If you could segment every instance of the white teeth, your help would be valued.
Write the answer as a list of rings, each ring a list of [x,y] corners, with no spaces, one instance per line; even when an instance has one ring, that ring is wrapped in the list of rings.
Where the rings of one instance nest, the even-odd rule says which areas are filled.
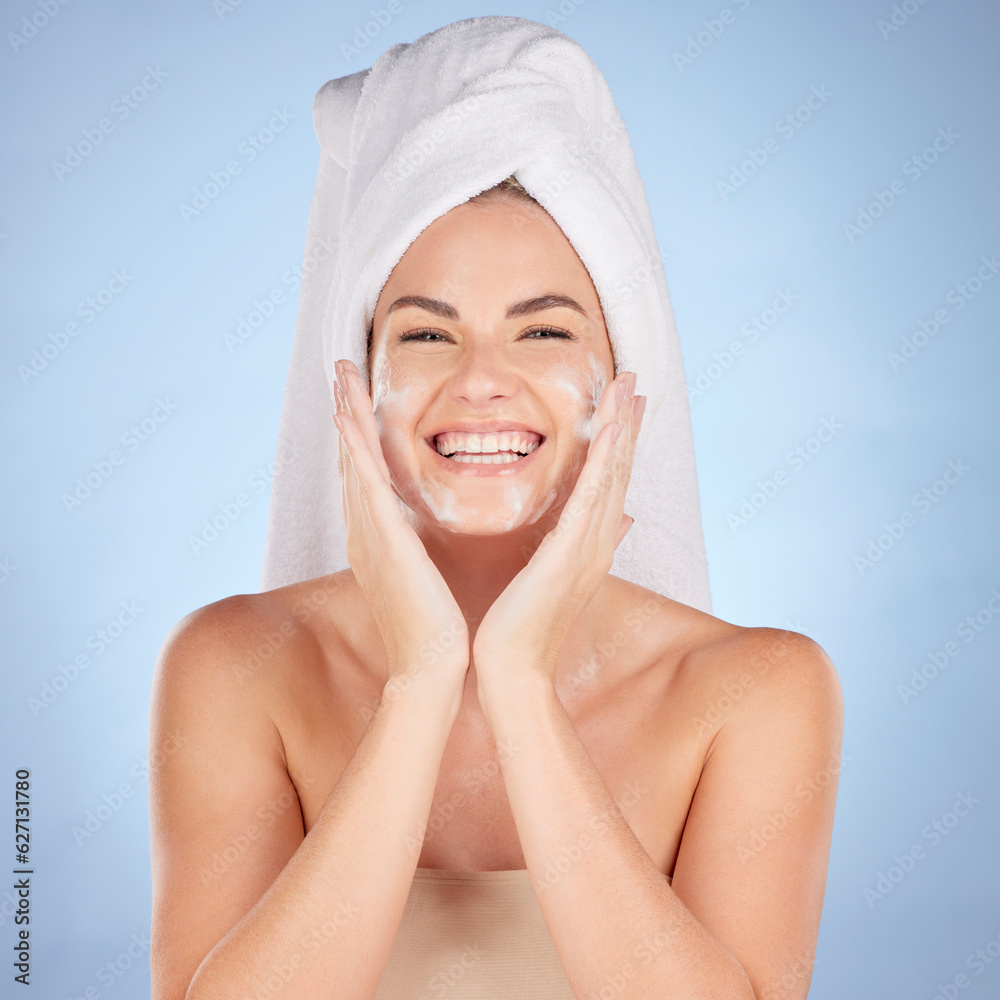
[[[456,454],[447,456],[450,460],[467,464],[509,464],[519,460],[523,456],[517,453],[505,452],[485,454]]]
[[[434,443],[437,451],[447,457],[458,455],[494,455],[506,453],[528,454],[535,450],[541,442],[540,436],[531,432],[503,431],[483,434],[456,432],[447,432],[437,436]]]

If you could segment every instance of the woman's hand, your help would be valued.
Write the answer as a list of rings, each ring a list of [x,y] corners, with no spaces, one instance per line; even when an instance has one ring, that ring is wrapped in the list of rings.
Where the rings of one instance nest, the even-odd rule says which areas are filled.
[[[456,600],[413,528],[400,510],[381,448],[371,402],[358,370],[350,361],[337,361],[338,383],[334,386],[338,413],[333,417],[339,432],[338,465],[347,535],[347,556],[356,579],[364,593],[384,643],[388,662],[389,682],[403,688],[415,680],[428,678],[460,696],[470,661],[468,627]]]
[[[615,550],[634,520],[622,512],[646,397],[634,397],[635,373],[624,373],[606,387],[595,414],[602,426],[593,439],[576,485],[555,526],[545,537],[527,564],[513,579],[482,618],[472,646],[481,702],[484,690],[520,672],[540,672],[552,680],[562,643],[576,619],[593,597],[612,566]]]

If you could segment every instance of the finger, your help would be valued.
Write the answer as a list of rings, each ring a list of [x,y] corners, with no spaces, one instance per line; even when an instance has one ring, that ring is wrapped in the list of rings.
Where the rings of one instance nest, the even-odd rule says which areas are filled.
[[[634,523],[634,518],[628,515],[623,514],[620,527],[614,543],[615,550],[617,548]]]
[[[385,479],[391,482],[391,477],[383,455],[370,397],[364,387],[360,374],[351,361],[343,360],[338,362],[341,375],[343,389],[351,415],[354,417]]]
[[[353,437],[345,439],[347,421],[353,420],[347,400],[339,381],[334,381],[334,393],[338,408],[337,420],[339,435],[339,445],[341,458],[342,494],[345,522],[348,532],[348,538],[354,538],[356,532],[367,533],[371,530],[371,515],[367,508],[365,497],[370,490],[358,474],[350,443],[357,440]]]
[[[614,452],[616,430],[622,425],[613,422],[604,424],[594,439],[576,484],[561,512],[556,527],[545,539],[547,546],[558,543],[556,547],[567,556],[583,554],[586,559],[593,558],[614,479],[609,463]]]
[[[595,481],[600,487],[591,516],[594,531],[597,536],[596,546],[600,552],[615,551],[633,521],[623,511],[630,476],[643,399],[634,395],[635,375],[628,372],[623,383],[624,389],[617,392],[622,399],[616,410],[616,420],[611,426],[602,471]]]
[[[630,427],[631,432],[626,447],[626,454],[625,458],[626,474],[624,482],[624,489],[627,489],[634,463],[638,439],[641,429],[647,400],[647,396],[635,396],[633,404]]]
[[[619,422],[623,429],[617,442],[613,456],[613,468],[615,476],[615,488],[623,499],[630,479],[642,411],[644,407],[644,397],[628,395],[619,409]]]
[[[358,493],[357,477],[354,472],[348,448],[344,440],[343,427],[343,414],[345,410],[343,399],[338,389],[334,389],[338,408],[335,421],[338,425],[338,472],[341,489],[341,501],[346,533],[347,548],[349,553],[353,551],[356,540],[360,537],[359,533],[363,530],[364,518]]]
[[[620,373],[617,377],[607,384],[602,394],[591,420],[592,434],[591,445],[592,449],[598,433],[607,424],[617,419],[618,407],[617,395],[625,384],[625,380],[628,373]]]
[[[604,547],[614,548],[614,537],[621,522],[624,493],[620,486],[621,473],[614,464],[622,465],[622,453],[619,447],[627,425],[622,418],[624,406],[629,419],[632,413],[628,387],[634,384],[634,374],[625,371],[606,386],[594,415],[601,425],[590,444],[587,456],[577,482],[561,513],[555,529],[544,539],[546,549],[555,544],[560,554],[568,558],[570,553],[583,554],[586,559],[595,558]]]
[[[647,400],[647,396],[637,396],[637,403],[635,416],[641,426],[642,419],[644,415]],[[638,436],[638,431],[639,427],[637,425],[636,430],[636,436]]]
[[[343,426],[342,437],[348,451],[349,460],[349,476],[352,471],[356,482],[356,492],[367,516],[386,525],[402,520],[402,516],[390,484],[368,446],[356,419],[348,414],[342,413],[338,416]]]
[[[646,397],[628,395],[619,410],[621,431],[609,457],[610,468],[608,474],[611,481],[604,514],[602,537],[616,549],[633,521],[629,517],[628,526],[622,529],[623,519],[627,517],[623,512],[634,459],[637,438]]]
[[[632,400],[627,394],[618,411],[618,420],[610,425],[608,449],[599,480],[601,488],[593,514],[593,526],[597,539],[596,543],[600,551],[614,551],[624,534],[621,530],[628,471],[628,450]]]
[[[334,381],[334,389],[335,411],[333,418],[337,433],[337,458],[338,478],[341,489],[341,495],[345,524],[349,524],[347,507],[346,484],[346,469],[347,455],[343,440],[342,427],[340,415],[343,410],[343,402],[339,387]]]
[[[338,419],[341,425],[340,430],[341,445],[344,453],[344,509],[349,541],[356,543],[361,535],[365,537],[375,537],[372,528],[372,515],[368,508],[366,499],[370,488],[363,482],[356,469],[349,444],[344,439],[345,416],[353,417],[357,409],[357,398],[353,409],[343,387],[343,363],[338,361],[336,365],[337,375],[333,385],[335,397],[339,408]]]

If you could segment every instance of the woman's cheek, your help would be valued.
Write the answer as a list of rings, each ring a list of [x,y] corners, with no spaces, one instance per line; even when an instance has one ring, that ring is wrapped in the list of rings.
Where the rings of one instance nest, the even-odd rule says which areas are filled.
[[[566,412],[573,415],[572,431],[575,436],[589,445],[600,428],[596,419],[596,410],[607,381],[596,356],[589,353],[586,370],[567,364],[555,365],[538,378],[541,382],[557,392],[565,402],[560,403],[557,412]]]
[[[590,415],[587,420],[587,435],[588,443],[592,441],[601,428],[596,412],[602,396],[607,385],[608,379],[595,354],[589,354],[590,374],[588,385],[588,404]]]
[[[373,392],[378,399],[374,409],[374,418],[384,458],[394,479],[414,464],[416,458],[412,454],[412,439],[417,390],[413,385],[394,386],[388,382],[380,382],[373,376]]]

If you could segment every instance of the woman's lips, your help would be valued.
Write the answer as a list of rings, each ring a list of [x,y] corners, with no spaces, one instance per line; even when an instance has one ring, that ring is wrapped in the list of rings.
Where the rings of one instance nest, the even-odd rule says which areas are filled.
[[[530,453],[516,461],[496,464],[481,464],[460,462],[442,455],[437,451],[433,441],[425,441],[436,463],[446,470],[455,474],[466,476],[507,476],[521,472],[531,465],[535,457],[545,446],[547,439],[543,437],[538,446]]]

